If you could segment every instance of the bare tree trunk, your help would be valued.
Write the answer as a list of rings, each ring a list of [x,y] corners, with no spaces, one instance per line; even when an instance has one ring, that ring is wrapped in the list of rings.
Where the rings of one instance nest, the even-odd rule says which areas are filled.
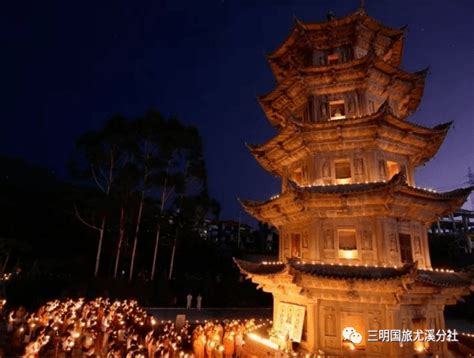
[[[162,196],[159,214],[157,228],[155,239],[154,251],[150,279],[151,280],[153,281],[156,268],[157,252],[158,252],[159,242],[161,230],[161,219],[164,208],[166,197],[167,178],[165,177],[164,183],[164,187],[162,191]]]
[[[99,237],[97,250],[96,257],[95,269],[94,273],[94,277],[97,277],[98,275],[100,259],[102,246],[104,236],[105,226],[106,219],[104,214],[102,221],[101,226],[99,229]]]
[[[104,214],[101,224],[100,228],[98,228],[99,232],[99,238],[96,257],[96,262],[95,266],[94,277],[98,276],[100,260],[101,253],[104,236],[105,230],[106,219],[106,215]],[[109,172],[106,190],[105,193],[107,197],[110,193],[113,177],[114,166],[115,164],[114,147],[112,147],[110,151],[110,163]]]
[[[156,268],[157,253],[158,253],[159,242],[161,230],[161,223],[160,221],[157,225],[157,229],[156,232],[154,249],[152,265],[150,277],[150,280],[154,280],[154,276]],[[160,213],[160,217],[161,219],[161,215]]]
[[[98,248],[97,246],[96,260],[94,272],[94,277],[97,277],[99,268],[100,258],[103,239],[104,235],[105,227],[105,223],[106,219],[105,214],[102,218],[101,226],[99,227],[96,226],[89,223],[81,217],[79,211],[75,205],[74,206],[76,215],[80,222],[82,223],[86,226],[92,229],[99,231]]]
[[[114,279],[118,278],[117,277],[118,270],[120,258],[121,249],[123,241],[125,230],[125,210],[123,205],[121,208],[119,234],[119,239],[117,244],[117,248],[115,261],[114,274]]]
[[[176,250],[177,242],[179,234],[179,216],[177,219],[177,225],[175,238],[173,242],[173,247],[171,255],[170,267],[169,272],[169,280],[171,280],[174,267],[175,254]],[[184,174],[184,180],[186,180],[187,175],[188,171],[188,167],[189,163],[187,162],[186,162]],[[180,198],[179,210],[180,212],[183,203],[184,195],[184,190]]]
[[[174,262],[176,249],[177,237],[179,232],[179,228],[177,228],[172,250],[171,257],[169,272],[169,276],[168,279],[171,280],[172,278],[173,271],[174,267]]]
[[[132,252],[130,268],[129,275],[129,280],[132,280],[133,276],[134,267],[136,251],[137,244],[139,231],[143,207],[144,197],[144,191],[142,191],[142,193],[139,208],[136,225],[135,230],[134,240]]]
[[[1,274],[2,272],[2,274],[6,272],[7,265],[10,257],[10,252],[8,252],[8,253],[3,264]]]
[[[129,280],[131,281],[133,277],[134,266],[135,260],[136,252],[138,237],[140,226],[144,203],[146,186],[147,185],[148,169],[148,162],[150,154],[148,151],[148,145],[145,141],[145,155],[146,161],[144,171],[143,184],[143,188],[141,192],[141,196],[140,201],[138,214],[136,223],[134,239],[130,268],[129,275]]]

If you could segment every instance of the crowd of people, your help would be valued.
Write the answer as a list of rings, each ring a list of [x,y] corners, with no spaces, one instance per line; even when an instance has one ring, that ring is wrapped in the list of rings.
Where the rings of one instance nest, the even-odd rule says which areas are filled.
[[[191,335],[191,327],[188,321],[177,319],[175,323],[168,321],[160,321],[155,317],[150,315],[133,300],[110,301],[109,299],[98,298],[89,302],[84,299],[53,300],[47,303],[31,314],[21,307],[6,314],[6,343],[7,351],[2,353],[8,356],[20,356],[26,358],[35,358],[44,356],[77,358],[82,357],[130,358],[134,357],[199,358],[241,358],[245,335],[258,329],[269,322],[256,323],[255,319],[224,321],[204,321],[201,325],[197,322],[193,323],[194,328]],[[6,303],[1,301],[2,306]]]
[[[199,325],[194,328],[192,335],[192,342],[194,357],[197,358],[239,358],[242,354],[242,348],[244,344],[244,335],[259,328],[263,324],[257,325],[254,319],[242,321],[238,320],[228,321],[222,323],[218,322],[207,322],[203,325]]]
[[[34,358],[43,356],[68,357],[94,357],[98,356],[110,358],[155,357],[182,357],[191,356],[184,351],[184,346],[190,346],[189,325],[186,321],[181,327],[177,327],[171,322],[164,322],[160,325],[155,317],[147,315],[146,311],[138,305],[137,301],[127,300],[110,302],[108,299],[100,298],[87,302],[83,299],[61,301],[57,300],[49,302],[30,315],[23,307],[9,313],[7,324],[8,339],[7,346],[26,358]]]

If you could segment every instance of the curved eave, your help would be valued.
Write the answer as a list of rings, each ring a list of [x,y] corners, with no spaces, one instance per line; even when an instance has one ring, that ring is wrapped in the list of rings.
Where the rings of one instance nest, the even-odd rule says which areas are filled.
[[[435,202],[464,202],[474,188],[474,186],[465,187],[446,192],[438,192],[410,186],[406,182],[405,177],[403,173],[397,173],[390,181],[386,182],[367,183],[342,185],[317,186],[309,187],[301,187],[292,182],[290,186],[295,192],[304,193],[308,193],[317,197],[324,195],[332,195],[336,196],[340,195],[361,194],[377,191],[383,191],[392,193],[400,192],[412,198],[417,198],[429,200]]]
[[[445,138],[452,122],[445,123],[432,128],[425,127],[402,120],[392,115],[386,106],[382,106],[377,113],[364,117],[325,122],[308,123],[292,121],[274,137],[261,145],[248,145],[250,151],[260,165],[266,170],[276,175],[283,175],[283,167],[300,159],[305,155],[317,153],[309,148],[317,144],[324,147],[325,143],[313,142],[307,139],[310,134],[322,131],[334,130],[337,135],[343,135],[348,131],[354,132],[355,129],[376,125],[379,139],[373,141],[375,146],[380,149],[390,151],[390,146],[397,148],[403,147],[410,158],[412,164],[416,166],[429,160],[437,153]],[[408,141],[410,136],[416,136],[417,146],[409,150]],[[393,137],[393,143],[386,143],[390,138],[389,131],[394,132]],[[362,145],[360,141],[356,136],[353,140]],[[284,163],[280,158],[285,158]],[[345,139],[346,143],[351,139]]]
[[[406,182],[403,174],[399,173],[387,182],[365,183],[358,184],[300,187],[294,183],[289,183],[287,192],[263,202],[242,201],[242,205],[248,213],[261,221],[268,222],[276,226],[287,222],[310,219],[318,216],[325,217],[328,212],[337,211],[348,216],[367,215],[386,215],[410,218],[428,223],[435,221],[438,217],[443,216],[456,210],[465,202],[473,187],[464,188],[442,193],[435,192],[409,186]]]
[[[279,108],[284,108],[290,103],[293,102],[293,98],[301,95],[306,96],[307,94],[307,85],[301,75],[296,75],[281,82],[269,93],[257,96],[257,99],[262,108],[262,109],[271,125],[277,128],[284,128],[287,123],[287,118],[278,114]],[[269,114],[275,111],[275,117]],[[291,88],[293,89],[290,91],[286,91]],[[280,107],[275,109],[275,106]]]
[[[344,26],[354,22],[360,21],[371,30],[375,32],[379,32],[384,35],[390,37],[398,36],[403,34],[403,30],[391,28],[384,25],[367,14],[364,9],[360,8],[357,11],[353,12],[346,16],[328,21],[313,23],[307,23],[299,20],[295,20],[295,24],[290,34],[281,44],[277,49],[270,53],[268,57],[272,59],[280,57],[295,41],[297,36],[295,36],[295,30],[316,31],[332,30],[338,27]]]
[[[319,74],[323,73],[331,74],[348,70],[359,69],[363,69],[365,70],[375,68],[390,77],[394,77],[396,79],[401,79],[410,82],[424,81],[429,73],[429,67],[423,69],[415,72],[406,71],[388,62],[382,57],[375,55],[373,51],[370,51],[364,56],[349,62],[325,66],[310,66],[303,68],[298,71],[300,73],[300,77],[305,79],[309,75]],[[283,81],[282,85],[287,84],[291,80],[290,78]]]
[[[449,202],[453,203],[455,206],[462,205],[466,200],[474,188],[474,186],[456,189],[451,191],[445,192],[437,192],[406,185],[402,188],[401,192],[405,193],[414,198],[414,197],[440,202],[440,201]]]
[[[278,58],[282,55],[296,42],[299,37],[304,31],[304,27],[300,20],[295,20],[292,29],[288,35],[279,46],[279,47],[272,52],[267,55],[267,59],[271,62]]]
[[[403,30],[391,28],[384,25],[366,14],[365,10],[361,8],[347,16],[338,19],[317,23],[306,23],[299,20],[295,19],[293,28],[277,49],[266,56],[274,74],[278,81],[288,76],[281,76],[280,72],[286,72],[284,67],[279,63],[279,59],[291,50],[300,37],[312,32],[331,31],[337,30],[337,28],[352,25],[354,26],[353,32],[358,30],[360,24],[375,35],[381,35],[389,38],[391,42],[388,47],[384,50],[384,58],[398,67],[401,63],[403,47],[404,32]],[[294,70],[290,69],[290,73]]]
[[[364,25],[371,27],[372,31],[377,31],[384,35],[388,37],[397,37],[404,34],[404,30],[395,28],[389,27],[383,24],[374,18],[370,16],[366,13],[364,9],[360,9],[356,12],[359,12],[361,14],[363,19]]]
[[[260,221],[267,221],[260,213],[261,209],[262,209],[268,204],[278,199],[271,199],[261,202],[262,201],[248,200],[242,200],[238,199],[241,205],[248,214]]]
[[[401,65],[403,56],[404,44],[404,36],[405,35],[401,34],[394,40],[391,46],[386,52],[383,57],[384,61],[385,61],[395,67],[399,67]]]
[[[440,288],[463,288],[466,295],[472,287],[473,283],[469,276],[460,272],[444,272],[429,270],[423,270],[417,269],[417,263],[407,264],[400,267],[377,267],[361,265],[350,265],[315,263],[302,262],[295,259],[288,259],[288,263],[258,263],[235,259],[233,259],[241,273],[251,277],[256,276],[270,278],[283,273],[287,273],[292,276],[306,276],[310,279],[322,279],[340,281],[349,281],[384,282],[399,280],[402,286],[402,281],[414,283],[419,285]],[[407,289],[409,293],[413,287]]]
[[[294,272],[315,277],[321,277],[338,280],[362,280],[375,281],[399,279],[413,274],[415,264],[407,264],[399,268],[389,267],[371,267],[348,265],[312,264],[314,263],[292,262],[290,261],[288,265],[292,268]]]
[[[473,282],[466,274],[458,272],[443,272],[428,270],[417,270],[416,281],[430,286],[445,287],[463,287],[468,289],[472,286]]]
[[[236,264],[242,274],[249,275],[270,276],[282,273],[286,271],[286,265],[282,263],[275,263],[267,264],[263,262],[261,263],[256,263],[243,260],[238,260],[240,259],[233,258],[234,263]]]
[[[298,128],[294,125],[289,125],[281,130],[277,135],[265,143],[260,145],[247,144],[249,150],[256,160],[265,170],[270,172],[275,175],[281,175],[280,171],[276,167],[275,169],[272,165],[268,165],[268,161],[266,157],[266,152],[276,145],[282,147],[284,142],[290,139],[296,135],[298,135]]]
[[[334,121],[314,122],[308,122],[292,121],[291,124],[301,129],[292,131],[297,132],[323,130],[332,128],[336,129],[341,127],[375,121],[383,121],[401,130],[411,133],[430,136],[438,134],[446,135],[453,123],[452,121],[447,122],[437,125],[434,127],[427,127],[411,122],[399,118],[393,114],[387,102],[381,105],[377,112],[363,117],[349,118]]]

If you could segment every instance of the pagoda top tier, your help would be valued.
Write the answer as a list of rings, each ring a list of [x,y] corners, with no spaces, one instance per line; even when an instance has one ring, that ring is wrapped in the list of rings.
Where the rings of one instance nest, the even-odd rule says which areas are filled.
[[[384,102],[388,101],[394,113],[400,118],[404,119],[415,111],[419,106],[424,90],[425,80],[429,71],[428,67],[413,73],[402,70],[386,62],[371,49],[361,57],[353,60],[349,63],[339,63],[324,67],[303,67],[294,70],[293,75],[279,82],[274,90],[258,98],[268,120],[275,127],[280,129],[285,127],[290,119],[294,118],[308,122],[325,122],[339,119],[360,117],[375,112]]]
[[[362,7],[350,15],[340,18],[333,17],[324,22],[316,23],[305,23],[296,19],[291,33],[275,51],[267,57],[276,79],[280,81],[295,74],[300,69],[306,67],[323,67],[351,61],[365,56],[371,49],[388,64],[397,67],[401,64],[403,51],[404,29],[393,29],[383,25],[368,15]]]

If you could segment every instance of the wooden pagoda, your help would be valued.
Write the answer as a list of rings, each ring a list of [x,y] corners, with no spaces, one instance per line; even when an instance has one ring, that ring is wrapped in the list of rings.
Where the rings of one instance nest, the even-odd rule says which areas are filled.
[[[291,33],[268,59],[277,83],[276,90],[258,98],[268,120],[278,131],[278,135],[261,145],[250,145],[249,149],[264,169],[282,178],[282,193],[264,202],[242,201],[245,210],[257,219],[274,225],[280,232],[279,262],[253,263],[235,259],[240,271],[274,298],[274,332],[289,336],[308,352],[342,355],[349,352],[369,356],[409,356],[420,353],[445,355],[447,351],[447,342],[386,342],[370,339],[368,332],[383,330],[445,330],[444,306],[454,304],[473,289],[469,276],[447,270],[433,270],[430,260],[427,231],[433,221],[461,207],[472,189],[467,188],[441,193],[415,186],[414,169],[434,156],[446,136],[450,123],[428,128],[411,123],[405,119],[417,109],[422,97],[427,70],[411,73],[401,69],[405,30],[389,28],[370,18],[362,7],[348,16],[319,23],[306,23],[296,20]],[[351,327],[361,334],[360,343],[347,342],[343,334],[345,327]]]

